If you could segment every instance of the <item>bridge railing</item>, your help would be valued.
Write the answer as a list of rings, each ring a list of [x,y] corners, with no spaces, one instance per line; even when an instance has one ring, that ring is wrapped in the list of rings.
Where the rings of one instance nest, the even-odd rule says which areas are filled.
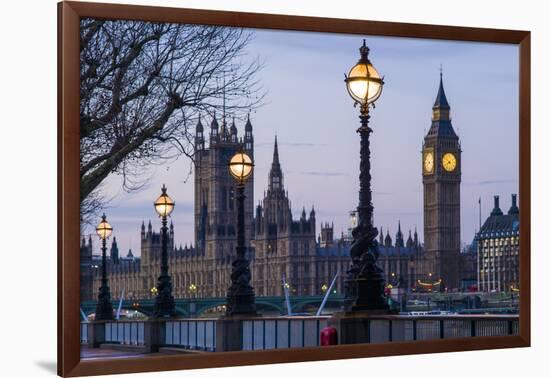
[[[496,336],[517,335],[519,331],[519,321],[517,316],[486,315],[482,316],[402,316],[397,315],[393,316],[374,316],[367,320],[368,334],[367,342],[376,343],[469,337],[482,336]],[[329,317],[289,317],[287,318],[269,318],[245,320],[243,324],[243,350],[256,350],[320,346],[320,331],[329,324]]]
[[[145,345],[144,334],[145,323],[142,321],[117,321],[115,322],[105,322],[105,341],[108,343],[118,343],[128,345]]]
[[[406,316],[392,316],[383,318],[376,318],[369,321],[370,332],[369,333],[371,343],[379,343],[397,341],[406,341],[455,338],[482,336],[496,336],[517,335],[519,331],[519,321],[517,316],[416,316],[413,318]]]
[[[191,349],[210,351],[216,351],[216,319],[185,319],[183,320],[166,321],[165,345],[170,346],[176,346]]]
[[[156,333],[149,330],[159,322],[148,323],[144,321],[110,321],[98,324],[97,330],[92,331],[95,322],[81,322],[81,343],[91,344],[112,343],[149,347],[157,346],[170,346],[205,351],[248,350],[259,350],[310,347],[320,346],[320,330],[334,323],[335,319],[328,316],[294,316],[292,317],[267,317],[243,319],[238,332],[242,332],[242,340],[237,341],[237,345],[233,345],[234,349],[226,349],[229,343],[224,338],[223,327],[218,330],[220,319],[172,319],[161,323],[163,332],[160,340],[151,339]],[[515,315],[447,315],[443,316],[431,315],[414,316],[396,315],[382,315],[366,317],[363,323],[361,340],[355,342],[379,343],[484,336],[496,336],[517,335],[519,331],[519,317]]]
[[[329,317],[305,317],[267,318],[248,320],[243,320],[243,350],[281,349],[307,347],[320,345],[320,331],[327,326]]]

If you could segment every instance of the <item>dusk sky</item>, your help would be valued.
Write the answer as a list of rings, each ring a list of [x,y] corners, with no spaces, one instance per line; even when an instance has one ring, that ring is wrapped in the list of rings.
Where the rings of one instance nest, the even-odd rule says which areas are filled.
[[[294,217],[298,219],[303,205],[309,211],[314,204],[317,215],[317,233],[321,222],[334,222],[335,235],[346,232],[349,224],[349,212],[358,205],[359,136],[355,131],[359,126],[359,114],[345,88],[344,75],[357,62],[362,39],[366,37],[372,63],[385,78],[384,90],[371,114],[371,152],[373,197],[375,226],[389,229],[393,239],[400,219],[405,238],[408,230],[416,227],[423,242],[423,210],[421,155],[423,138],[430,126],[432,106],[438,89],[440,64],[443,68],[444,87],[450,105],[453,126],[460,138],[462,150],[461,217],[461,241],[469,244],[479,226],[478,197],[482,199],[482,220],[486,218],[492,207],[493,195],[501,195],[501,209],[506,212],[510,206],[510,194],[518,192],[518,50],[512,45],[459,42],[298,32],[256,30],[254,39],[247,49],[251,60],[257,57],[265,64],[258,77],[267,93],[264,106],[251,114],[255,140],[255,205],[262,199],[272,158],[274,136],[278,135],[280,159]],[[176,245],[193,243],[193,177],[187,177],[190,161],[183,157],[174,162],[153,168],[143,174],[151,176],[150,183],[138,192],[124,193],[118,176],[109,177],[101,189],[112,199],[106,212],[124,257],[130,247],[139,256],[141,222],[151,220],[156,231],[161,226],[152,206],[164,182],[176,204],[172,217],[175,227]],[[240,136],[245,124],[237,124]],[[94,253],[99,251],[95,242]]]

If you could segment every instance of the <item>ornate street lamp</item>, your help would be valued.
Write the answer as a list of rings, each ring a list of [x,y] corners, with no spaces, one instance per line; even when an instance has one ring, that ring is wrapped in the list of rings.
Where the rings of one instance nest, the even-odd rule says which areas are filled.
[[[170,317],[175,315],[175,304],[172,292],[172,287],[171,278],[168,272],[168,238],[167,233],[168,229],[167,224],[167,218],[171,213],[175,206],[174,202],[167,194],[165,184],[162,188],[162,193],[154,203],[154,207],[157,213],[162,220],[161,237],[161,273],[158,279],[156,290],[156,294],[153,317]]]
[[[102,220],[96,228],[96,232],[102,241],[102,248],[101,246],[102,254],[102,272],[101,285],[99,289],[98,301],[96,308],[95,320],[113,320],[113,310],[111,300],[110,290],[108,284],[107,274],[106,247],[106,240],[112,233],[113,227],[106,221],[106,215],[103,213]]]
[[[380,96],[384,82],[368,58],[369,50],[364,40],[360,50],[360,58],[356,65],[352,67],[345,79],[347,89],[355,104],[360,106],[360,119],[361,125],[357,130],[361,137],[360,152],[360,176],[359,203],[357,209],[357,225],[352,232],[353,239],[350,250],[352,263],[345,282],[345,310],[350,311],[388,310],[384,294],[384,283],[383,272],[376,264],[379,254],[376,238],[378,231],[373,225],[373,211],[371,187],[370,162],[370,146],[369,137],[372,130],[368,124],[370,116],[369,109]]]
[[[237,234],[236,259],[232,262],[231,283],[227,293],[227,301],[226,316],[239,315],[255,315],[256,311],[254,290],[250,283],[251,279],[251,275],[249,267],[249,263],[246,257],[244,211],[244,202],[245,198],[244,189],[244,185],[246,181],[252,173],[253,167],[253,163],[250,157],[241,150],[234,155],[230,160],[229,165],[229,172],[237,180]]]

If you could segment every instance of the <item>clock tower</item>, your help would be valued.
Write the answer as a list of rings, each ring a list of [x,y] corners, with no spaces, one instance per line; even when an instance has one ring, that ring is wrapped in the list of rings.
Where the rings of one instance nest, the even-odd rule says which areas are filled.
[[[435,283],[440,280],[447,289],[459,288],[460,221],[461,152],[459,139],[452,126],[450,114],[450,107],[445,94],[441,73],[438,93],[433,107],[432,124],[424,140],[422,154],[422,165],[424,200],[424,243],[425,259],[421,273],[424,281]]]

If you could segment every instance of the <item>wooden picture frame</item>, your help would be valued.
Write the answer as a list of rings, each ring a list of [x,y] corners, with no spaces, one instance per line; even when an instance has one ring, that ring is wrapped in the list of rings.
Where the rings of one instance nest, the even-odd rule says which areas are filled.
[[[63,376],[76,376],[157,371],[305,361],[328,360],[409,354],[432,353],[500,348],[529,347],[530,341],[530,104],[530,31],[523,31],[353,20],[171,8],[77,2],[60,2],[58,6],[58,375]],[[520,256],[520,285],[522,289],[520,305],[519,335],[447,339],[424,341],[331,346],[327,347],[241,352],[231,352],[191,355],[172,355],[111,360],[80,360],[79,280],[79,116],[79,21],[81,17],[152,21],[157,22],[208,24],[257,28],[356,34],[368,35],[501,43],[517,45],[519,49],[519,174],[521,251]]]

